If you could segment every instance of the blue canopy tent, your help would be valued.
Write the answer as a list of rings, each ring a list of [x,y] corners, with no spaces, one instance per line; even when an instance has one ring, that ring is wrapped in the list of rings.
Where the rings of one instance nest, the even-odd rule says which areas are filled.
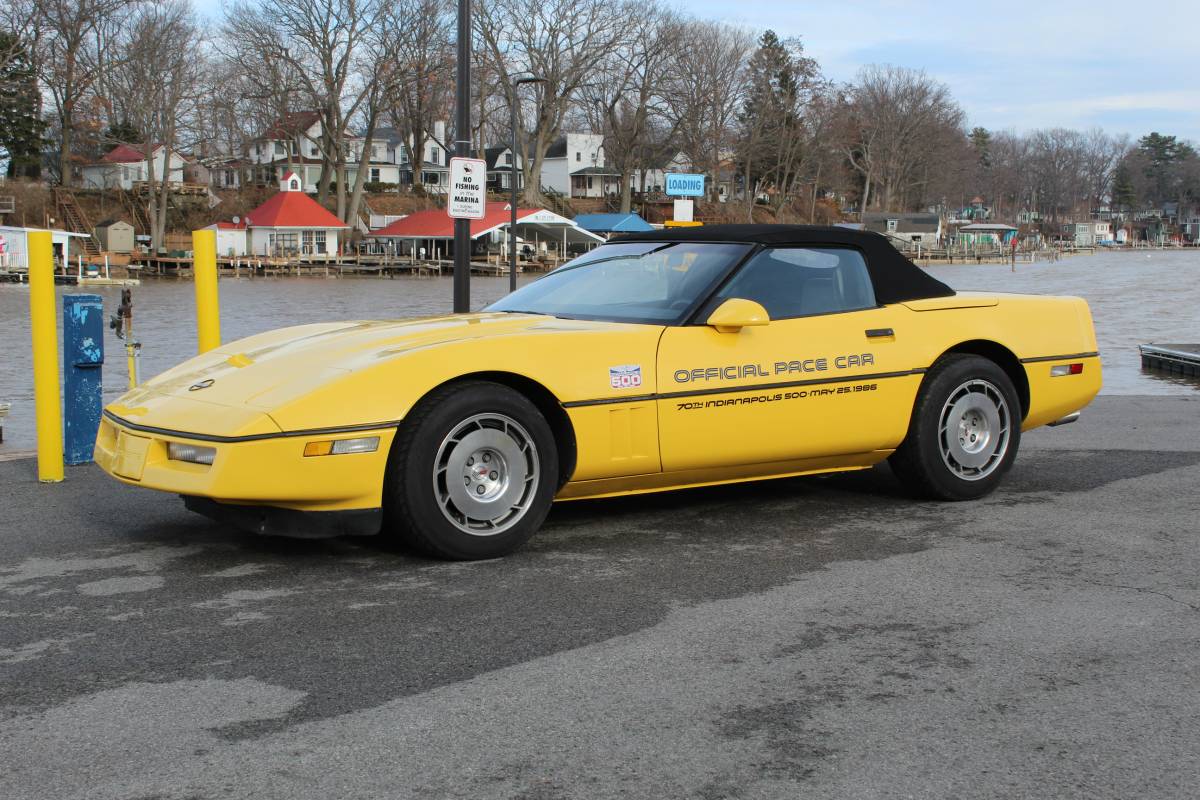
[[[576,225],[590,232],[604,235],[622,233],[644,232],[655,229],[636,213],[629,213],[605,213],[583,214],[576,216],[574,220]]]

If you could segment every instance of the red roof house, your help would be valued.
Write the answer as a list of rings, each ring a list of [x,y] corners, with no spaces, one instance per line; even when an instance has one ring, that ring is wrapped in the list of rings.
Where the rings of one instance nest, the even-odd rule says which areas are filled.
[[[83,165],[80,169],[82,184],[85,188],[106,189],[120,188],[130,190],[134,183],[147,182],[149,178],[145,154],[140,147],[122,144],[105,154],[99,161]],[[184,178],[183,171],[186,160],[179,152],[170,151],[161,144],[154,144],[152,152],[153,175],[156,180],[163,177],[164,159],[168,159],[167,176],[168,183],[181,183]]]
[[[249,237],[249,252],[256,255],[332,255],[338,253],[338,232],[350,227],[302,191],[299,178],[289,170],[280,178],[280,191],[246,215]]]

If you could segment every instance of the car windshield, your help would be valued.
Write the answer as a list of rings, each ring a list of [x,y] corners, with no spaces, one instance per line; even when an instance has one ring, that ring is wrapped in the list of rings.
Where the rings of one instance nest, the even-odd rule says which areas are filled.
[[[715,283],[751,249],[751,245],[732,243],[630,242],[603,245],[509,295],[485,310],[533,313],[568,318],[667,325],[679,323],[688,311],[705,298]]]

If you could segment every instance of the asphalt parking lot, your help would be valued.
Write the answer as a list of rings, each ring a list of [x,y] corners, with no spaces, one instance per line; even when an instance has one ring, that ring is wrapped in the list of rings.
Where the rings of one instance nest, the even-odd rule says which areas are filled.
[[[250,538],[188,513],[177,498],[118,486],[91,467],[70,469],[65,485],[39,486],[31,460],[0,463],[0,797],[7,798],[653,798],[1194,798],[1200,776],[1200,398],[1101,397],[1076,425],[1033,432],[1001,492],[971,504],[912,503],[886,470],[561,505],[528,548],[502,561],[456,565],[418,559],[371,539],[297,541]]]

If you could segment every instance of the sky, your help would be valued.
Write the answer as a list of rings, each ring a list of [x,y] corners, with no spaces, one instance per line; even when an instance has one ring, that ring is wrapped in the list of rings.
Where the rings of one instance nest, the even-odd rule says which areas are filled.
[[[1021,132],[1043,127],[1098,128],[1138,137],[1155,130],[1200,143],[1200,4],[1183,0],[1164,0],[1143,3],[1107,0],[968,0],[927,2],[890,0],[674,0],[672,5],[689,14],[761,30],[769,27],[782,37],[799,37],[830,79],[849,82],[867,64],[890,64],[923,70],[949,86],[973,126]],[[220,0],[194,0],[204,14],[219,16]]]
[[[888,64],[921,69],[947,85],[968,115],[968,125],[1021,132],[1043,127],[1100,128],[1137,137],[1156,131],[1200,142],[1200,4],[1175,0],[1142,3],[1076,0],[923,2],[888,0],[844,0],[768,2],[761,0],[690,0],[677,6],[694,15],[759,29],[771,28],[782,37],[800,37],[808,55],[817,59],[827,77],[848,82],[866,64]]]

